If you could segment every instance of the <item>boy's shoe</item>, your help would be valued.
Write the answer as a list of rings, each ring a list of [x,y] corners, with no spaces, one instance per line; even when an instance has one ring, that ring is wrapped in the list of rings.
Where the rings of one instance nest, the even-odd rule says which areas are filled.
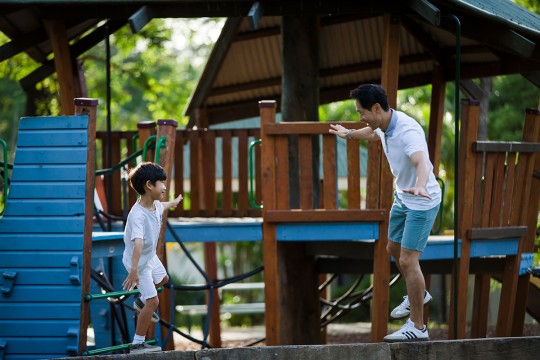
[[[162,351],[161,347],[151,345],[145,342],[141,342],[143,343],[135,344],[130,344],[129,349],[129,353],[133,354],[144,353],[155,352]]]
[[[136,311],[140,313],[140,312],[144,306],[144,304],[140,298],[138,298],[134,301],[133,306]],[[151,321],[155,323],[158,323],[160,319],[160,317],[154,312],[152,315]]]
[[[429,336],[426,325],[422,330],[417,329],[412,321],[409,318],[406,323],[397,331],[384,337],[384,342],[399,342],[422,341],[429,341]]]
[[[409,316],[410,312],[410,305],[409,300],[407,295],[406,295],[402,298],[404,299],[400,305],[393,309],[390,315],[392,319],[400,319]],[[423,305],[424,304],[425,305],[431,301],[432,297],[427,290],[425,292]]]

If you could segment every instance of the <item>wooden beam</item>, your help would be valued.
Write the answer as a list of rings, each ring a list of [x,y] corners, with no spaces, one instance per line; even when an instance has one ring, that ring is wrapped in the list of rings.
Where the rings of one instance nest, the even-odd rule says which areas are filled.
[[[410,0],[406,3],[408,3],[409,7],[424,19],[434,26],[439,26],[440,24],[441,14],[440,10],[428,1],[426,0]]]
[[[537,87],[540,88],[540,71],[533,71],[535,72],[524,73],[520,74],[532,83]]]
[[[176,136],[177,122],[173,120],[166,120],[162,119],[157,122],[158,126],[156,148],[156,156],[160,151],[159,163],[165,170],[167,175],[166,184],[166,188],[170,190],[170,185],[172,177],[172,170],[174,162],[174,154]],[[163,265],[167,268],[167,263],[165,242],[168,213],[169,209],[165,209],[162,218],[162,224],[157,244],[156,253]],[[170,322],[171,317],[170,310],[170,289],[165,287],[163,291],[158,294],[159,300],[159,306],[161,317],[166,321]],[[174,350],[174,344],[171,338],[167,344],[163,344],[164,350]],[[165,148],[158,148],[159,139],[166,137]],[[161,326],[162,334],[166,334],[169,329],[165,326]],[[167,192],[167,200],[169,195]]]
[[[195,120],[195,109],[203,107],[208,94],[209,90],[214,82],[217,75],[228,52],[231,44],[241,22],[242,18],[238,17],[228,18],[216,43],[209,57],[213,60],[211,67],[205,67],[196,88],[192,94],[189,104],[185,111],[185,115],[190,117],[187,127],[193,127]]]
[[[85,223],[84,228],[83,259],[82,277],[83,279],[81,292],[83,297],[90,292],[90,278],[92,258],[92,237],[93,221],[92,216],[94,208],[93,200],[95,185],[94,187],[95,170],[93,164],[95,164],[96,114],[97,110],[98,100],[96,99],[79,98],[74,100],[72,99],[74,115],[88,115],[88,138],[86,180],[85,199],[86,197],[85,208]],[[78,350],[82,352],[86,347],[87,338],[86,334],[90,319],[89,308],[89,303],[81,299],[81,309]]]
[[[517,152],[528,153],[533,152],[535,153],[540,151],[540,143],[536,143],[532,142],[531,143],[515,142],[507,142],[485,141],[477,141],[473,144],[475,151],[480,152]]]
[[[460,81],[460,87],[461,91],[465,93],[470,99],[480,100],[482,97],[484,92],[483,91],[472,79],[464,79]]]
[[[478,18],[470,16],[461,16],[462,28],[462,37],[477,41],[491,48],[498,49],[506,53],[511,53],[517,55],[521,58],[532,58],[538,60],[533,54],[539,54],[535,51],[536,43],[528,38],[507,27],[501,26],[493,22],[478,21]],[[449,18],[443,18],[441,22],[441,28],[451,33],[454,33],[455,24]]]
[[[527,235],[528,230],[528,226],[516,226],[512,227],[504,227],[482,228],[473,228],[468,231],[468,236],[471,240],[490,239],[519,238]]]
[[[28,33],[22,35],[0,46],[0,62],[4,61],[20,53],[33,46],[36,46],[48,40],[46,29],[40,28],[35,30]],[[45,58],[45,55],[42,56]]]
[[[311,121],[318,122],[319,94],[319,62],[320,22],[318,16],[282,16],[281,21],[281,35],[282,81],[281,110],[283,122],[302,121]],[[278,243],[278,254],[280,267],[278,275],[280,287],[285,295],[294,297],[296,301],[281,301],[279,309],[282,315],[280,323],[281,335],[279,340],[281,345],[296,344],[320,344],[320,308],[318,288],[318,276],[312,259],[305,254],[305,243]],[[314,199],[319,196],[319,172],[318,141],[313,146],[312,139],[300,136],[299,138],[291,137],[285,147],[288,151],[289,170],[284,178],[289,184],[289,191],[282,191],[281,184],[276,185],[280,192],[277,198],[288,198],[290,207],[313,207]],[[310,182],[304,186],[314,189],[309,194],[300,188],[300,181]],[[318,156],[304,156],[306,147]],[[302,272],[302,277],[294,276]],[[309,6],[314,3],[310,2],[304,5]],[[314,171],[305,171],[307,167]],[[288,7],[293,2],[286,2]],[[304,59],[311,59],[307,63]]]
[[[75,65],[72,61],[65,24],[63,20],[45,20],[45,24],[51,43],[54,55],[54,62],[56,71],[58,78],[60,97],[60,113],[63,115],[73,114],[74,108],[73,100],[76,96],[75,87],[75,82],[74,73]]]
[[[439,167],[441,160],[442,135],[445,97],[446,82],[443,68],[436,66],[433,72],[432,89],[430,108],[430,117],[428,139],[428,146],[429,156],[434,168],[435,175],[438,175],[439,171]]]
[[[279,265],[278,258],[278,250],[276,236],[276,225],[267,222],[263,222],[263,240],[265,296],[265,315],[266,345],[270,346],[279,344],[281,315],[279,309],[279,303],[281,296],[278,278]],[[271,123],[275,122],[276,106],[275,101],[259,101],[261,124],[261,138],[264,144],[261,150],[262,179],[264,191],[262,195],[262,200],[264,205],[263,212],[263,219],[269,209],[276,209],[277,205],[275,183],[276,183],[275,164],[276,159],[275,152],[275,137],[269,136],[265,133],[265,125]]]
[[[358,209],[338,210],[323,210],[316,209],[314,210],[268,210],[265,214],[265,221],[272,223],[284,223],[307,222],[381,222],[386,220],[386,211],[377,209],[368,209],[362,210]]]
[[[70,47],[70,56],[74,59],[89,50],[103,40],[106,36],[105,24],[86,36]],[[55,72],[54,60],[49,60],[31,73],[20,80],[20,84],[25,91],[28,91],[34,88],[36,84],[43,80]],[[115,32],[126,24],[126,20],[116,21],[118,20],[112,20],[107,23],[109,27],[108,31],[111,34]]]
[[[128,21],[130,26],[131,31],[135,34],[137,33],[147,24],[154,18],[154,7],[150,6],[143,6],[129,17]]]

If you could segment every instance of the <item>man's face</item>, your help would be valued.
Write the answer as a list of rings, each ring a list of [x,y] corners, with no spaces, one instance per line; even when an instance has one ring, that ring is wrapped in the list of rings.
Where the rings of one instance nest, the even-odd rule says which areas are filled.
[[[378,128],[382,125],[382,115],[381,111],[382,109],[378,103],[374,104],[370,109],[363,108],[360,103],[356,100],[355,102],[357,111],[360,117],[360,121],[365,122],[367,126],[368,126],[374,130]]]

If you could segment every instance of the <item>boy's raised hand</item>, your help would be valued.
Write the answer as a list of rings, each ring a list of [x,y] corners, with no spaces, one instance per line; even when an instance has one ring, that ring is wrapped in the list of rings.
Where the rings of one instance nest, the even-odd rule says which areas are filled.
[[[179,195],[172,201],[172,206],[170,207],[174,207],[178,206],[179,203],[183,200],[183,196],[181,194]]]
[[[179,203],[183,200],[183,197],[180,193],[174,200],[166,202],[162,202],[163,205],[165,209],[173,208],[177,207]]]

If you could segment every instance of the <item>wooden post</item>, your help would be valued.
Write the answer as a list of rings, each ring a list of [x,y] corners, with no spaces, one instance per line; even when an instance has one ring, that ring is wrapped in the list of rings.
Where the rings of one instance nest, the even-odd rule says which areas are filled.
[[[166,137],[166,147],[160,149],[156,148],[156,154],[160,152],[160,159],[159,163],[165,170],[167,174],[166,188],[170,189],[172,173],[172,169],[174,162],[174,154],[176,135],[177,122],[173,120],[158,120],[158,126],[156,147],[160,138]],[[167,269],[166,248],[166,227],[168,215],[168,209],[166,209],[163,214],[161,230],[156,251],[159,258]],[[170,310],[170,289],[166,288],[158,294],[159,300],[159,306],[161,317],[166,321],[170,322],[171,317]],[[167,344],[163,344],[165,350],[174,350],[174,344],[171,338]],[[169,329],[163,325],[161,328],[162,334],[166,334]],[[167,190],[167,197],[169,193]]]
[[[137,127],[139,136],[139,149],[143,149],[144,144],[149,137],[156,134],[156,121],[142,121],[137,123]],[[134,204],[136,200],[137,196],[136,191],[128,187],[129,197],[129,204]],[[154,159],[155,154],[154,150],[147,150],[147,159]],[[146,159],[142,159],[142,161],[149,161]],[[132,150],[135,151],[135,149]]]
[[[457,304],[458,320],[457,324],[453,323],[454,298],[455,294],[452,290],[448,333],[449,338],[453,338],[454,326],[457,326],[457,336],[461,339],[465,337],[466,327],[466,315],[467,303],[470,251],[470,242],[468,231],[472,228],[473,220],[473,202],[475,189],[474,184],[476,169],[476,156],[472,146],[477,136],[479,108],[479,101],[475,100],[462,100],[462,105],[459,162],[459,177],[458,201],[460,205],[458,223],[458,238],[461,239],[461,257],[459,261],[459,266],[457,274],[453,274],[452,283],[457,280],[458,284]]]
[[[266,345],[269,346],[279,345],[280,335],[280,329],[281,315],[279,309],[280,290],[279,286],[278,275],[279,268],[278,263],[278,253],[276,237],[276,224],[263,221],[263,241],[265,297],[265,316],[266,338]],[[263,211],[263,220],[268,210],[276,209],[275,168],[275,147],[273,138],[265,134],[265,125],[270,124],[275,122],[276,105],[275,101],[259,101],[261,124],[261,136],[262,142],[261,153],[262,187],[266,190],[262,193]]]
[[[318,121],[319,91],[319,42],[320,24],[318,16],[283,16],[281,25],[282,57],[283,69],[281,107],[283,121]],[[313,258],[306,255],[304,243],[278,243],[278,255],[281,268],[279,274],[279,285],[284,294],[294,297],[296,301],[286,301],[281,298],[280,309],[282,313],[280,327],[280,344],[320,344],[320,311],[319,296],[317,288],[318,276]],[[306,181],[312,182],[308,186],[314,189],[309,194],[301,191],[301,177],[308,172],[300,170],[302,164],[312,169],[318,169],[318,141],[314,144],[312,138],[301,137],[297,144],[298,137],[292,135],[289,139],[289,178],[290,190],[287,194],[290,198],[290,208],[311,206],[313,199],[318,203],[318,191],[319,181],[318,176],[308,176]],[[299,148],[304,148],[311,146],[313,156],[307,160],[310,164],[303,164],[299,156]],[[294,275],[302,273],[302,277]],[[306,201],[309,196],[312,201]]]
[[[531,187],[530,195],[525,197],[529,202],[527,208],[528,212],[521,221],[528,226],[528,233],[525,239],[520,244],[520,253],[529,253],[534,252],[534,243],[536,235],[537,218],[540,204],[540,181],[537,177],[533,177]],[[530,283],[530,275],[526,274],[519,277],[516,293],[516,300],[511,335],[514,336],[522,336]],[[540,142],[540,109],[526,109],[526,115],[522,141],[533,142]],[[531,160],[534,164],[534,173],[540,172],[540,154],[533,154]]]
[[[436,66],[433,72],[432,85],[432,92],[430,110],[430,118],[428,140],[428,149],[431,161],[433,165],[435,175],[438,175],[441,156],[442,130],[443,128],[444,103],[445,99],[445,88],[446,84],[442,67]]]
[[[87,330],[89,322],[89,303],[83,299],[85,295],[90,293],[90,280],[92,253],[92,238],[94,198],[95,156],[96,122],[96,115],[98,99],[78,98],[74,100],[74,109],[75,115],[88,115],[88,138],[86,178],[87,179],[86,188],[86,192],[84,236],[83,252],[82,285],[81,311],[80,318],[79,341],[78,347],[80,352],[86,348],[87,336]]]
[[[68,115],[74,113],[74,107],[73,100],[76,96],[75,87],[76,82],[74,72],[75,67],[72,61],[67,34],[64,21],[60,19],[47,19],[45,23],[49,36],[54,55],[54,59],[55,67],[58,77],[60,97],[60,106],[62,115]]]
[[[202,134],[201,144],[198,148],[199,151],[197,155],[201,166],[198,167],[199,173],[199,183],[194,185],[199,187],[199,204],[200,208],[205,209],[208,216],[215,216],[216,206],[215,175],[215,136],[213,132],[205,131]],[[212,289],[213,300],[209,313],[211,318],[209,332],[210,344],[214,347],[221,347],[220,310],[220,301],[218,289]],[[212,282],[217,281],[217,252],[216,243],[211,242],[203,243],[205,269]],[[207,129],[209,125],[208,114],[206,108],[198,108],[196,111],[196,125],[199,130]],[[206,300],[208,306],[209,304],[209,297],[207,293]],[[196,199],[192,198],[192,202]],[[192,180],[192,187],[194,183]]]
[[[373,259],[373,299],[371,308],[372,320],[371,340],[375,342],[382,341],[387,334],[387,329],[389,306],[390,257],[386,249],[388,238],[388,218],[379,225],[379,238],[375,245]],[[387,94],[390,106],[395,108],[397,103],[397,97],[399,70],[400,33],[401,29],[399,19],[392,14],[386,13],[384,17],[384,28],[382,56],[381,83]],[[386,158],[381,155],[381,167],[379,209],[385,209],[388,215],[392,204],[393,178]]]

